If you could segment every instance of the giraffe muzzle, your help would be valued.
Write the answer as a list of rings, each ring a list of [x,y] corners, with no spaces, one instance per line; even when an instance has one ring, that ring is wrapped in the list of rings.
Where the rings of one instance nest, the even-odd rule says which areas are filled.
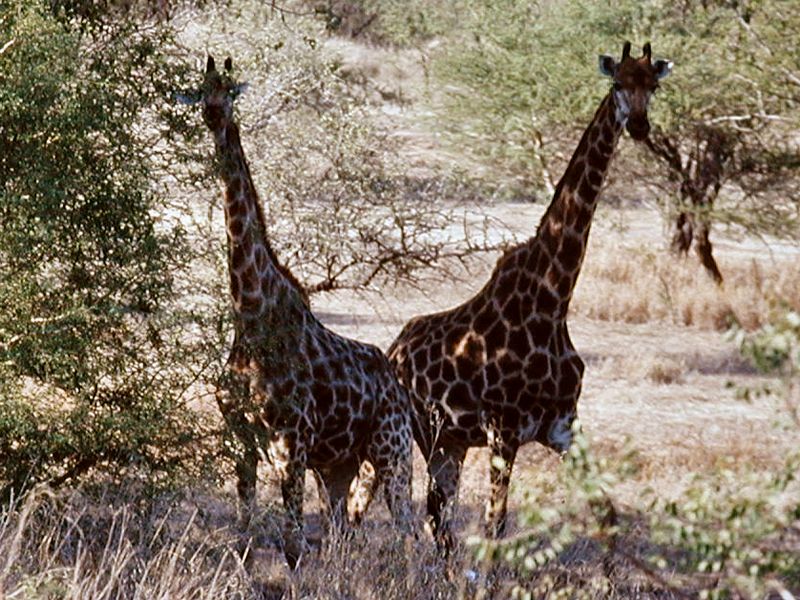
[[[650,129],[650,124],[646,117],[641,117],[637,118],[632,116],[627,121],[626,127],[631,137],[636,141],[643,141],[647,139]]]
[[[547,438],[546,445],[560,454],[566,453],[572,444],[573,436],[572,426],[576,416],[574,412],[570,412],[562,415],[557,418],[551,423],[547,433]]]

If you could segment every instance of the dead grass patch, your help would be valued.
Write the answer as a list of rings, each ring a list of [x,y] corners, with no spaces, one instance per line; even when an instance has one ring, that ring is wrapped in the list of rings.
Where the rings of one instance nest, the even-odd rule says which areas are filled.
[[[725,276],[725,286],[718,287],[707,277],[695,257],[678,258],[661,249],[642,245],[633,247],[613,245],[609,236],[600,236],[591,243],[571,308],[572,313],[602,320],[635,323],[658,321],[719,331],[725,330],[735,322],[749,330],[762,326],[777,306],[785,306],[800,310],[800,270],[787,259],[752,259],[744,261],[722,255],[719,259],[720,267]]]
[[[684,358],[657,354],[643,353],[624,356],[605,357],[592,366],[598,374],[634,382],[647,381],[659,385],[685,384],[687,374],[690,370],[690,366]]]
[[[334,533],[304,556],[299,570],[292,572],[286,567],[279,541],[273,537],[269,514],[261,525],[244,532],[237,531],[233,499],[213,490],[189,489],[159,498],[144,497],[126,488],[112,487],[56,493],[40,487],[0,514],[0,597],[16,598],[109,599],[114,598],[169,599],[238,598],[243,599],[314,598],[319,599],[374,598],[422,600],[459,597],[468,581],[461,572],[472,556],[464,550],[450,565],[441,559],[430,539],[423,535],[418,539],[400,536],[390,521],[376,514],[360,529]],[[250,559],[245,561],[240,553],[247,547]]]

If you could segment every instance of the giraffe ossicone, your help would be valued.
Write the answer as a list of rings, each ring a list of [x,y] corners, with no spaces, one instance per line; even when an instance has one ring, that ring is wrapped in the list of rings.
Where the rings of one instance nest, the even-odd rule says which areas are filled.
[[[636,140],[646,139],[650,128],[646,110],[659,81],[670,73],[673,64],[664,60],[652,61],[650,45],[645,44],[641,58],[630,57],[630,43],[626,41],[620,62],[609,56],[600,56],[600,70],[613,79],[613,87],[601,102],[557,186],[553,198],[541,220],[535,236],[502,255],[485,287],[459,307],[410,320],[387,352],[403,384],[410,388],[417,418],[413,420],[415,438],[428,463],[430,480],[427,500],[430,525],[441,545],[450,550],[454,542],[449,525],[463,461],[469,447],[489,446],[491,495],[486,511],[487,535],[499,535],[505,527],[509,481],[519,445],[535,440],[561,453],[569,449],[585,365],[570,340],[566,320],[570,302],[584,256],[596,202],[623,127]]]
[[[265,218],[240,141],[239,129],[233,118],[233,101],[243,88],[232,79],[232,61],[227,58],[224,72],[217,71],[213,57],[209,57],[200,96],[204,122],[213,135],[220,176],[223,182],[234,339],[229,359],[229,393],[218,393],[218,403],[226,422],[246,449],[236,465],[239,495],[246,512],[252,512],[255,494],[257,466],[261,455],[265,453],[277,473],[288,518],[283,550],[291,567],[296,565],[305,547],[302,510],[305,471],[310,468],[324,488],[330,518],[343,518],[346,506],[351,522],[357,523],[366,511],[378,485],[383,483],[387,502],[397,525],[408,532],[411,528],[411,461],[412,443],[410,402],[407,391],[399,384],[386,357],[377,347],[343,337],[326,328],[310,310],[304,287],[280,261],[269,243]]]

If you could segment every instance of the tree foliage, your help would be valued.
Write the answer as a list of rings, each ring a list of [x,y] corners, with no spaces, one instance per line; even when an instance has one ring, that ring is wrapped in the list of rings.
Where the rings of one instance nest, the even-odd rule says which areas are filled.
[[[407,177],[395,143],[375,118],[361,83],[351,82],[343,72],[341,58],[321,45],[324,25],[316,18],[295,19],[290,31],[269,8],[242,1],[235,10],[207,10],[194,24],[202,23],[205,46],[220,55],[232,54],[235,71],[248,81],[248,91],[237,100],[236,109],[243,133],[243,144],[267,219],[270,238],[281,260],[299,277],[311,294],[340,289],[362,290],[400,282],[415,283],[421,271],[447,258],[457,258],[489,248],[480,214],[465,217],[464,211],[445,202],[450,199],[466,200],[477,189],[456,175],[432,175],[427,181]],[[231,28],[238,32],[236,43],[216,33]],[[206,164],[212,164],[210,143],[205,145]]]
[[[452,123],[472,140],[476,150],[496,161],[528,186],[552,185],[572,147],[564,142],[578,135],[609,85],[596,74],[596,56],[600,53],[618,53],[623,40],[652,41],[655,54],[674,60],[674,72],[657,95],[651,110],[652,133],[646,149],[637,154],[637,163],[624,162],[627,173],[615,173],[627,183],[633,177],[670,197],[669,212],[677,218],[676,249],[687,250],[694,237],[705,266],[717,280],[721,280],[707,237],[711,220],[741,226],[758,234],[797,235],[800,196],[794,182],[800,170],[800,150],[794,135],[800,114],[800,56],[793,41],[800,33],[800,19],[793,3],[783,0],[736,2],[671,3],[659,0],[615,3],[611,6],[580,0],[553,2],[529,0],[464,0],[459,7],[465,17],[458,43],[449,43],[438,59],[438,75],[455,87],[448,99]]]
[[[579,431],[558,478],[566,500],[555,504],[532,494],[521,513],[522,530],[511,539],[495,541],[476,538],[471,541],[486,574],[503,567],[504,580],[497,583],[503,596],[524,599],[544,597],[573,598],[626,598],[638,594],[682,598],[752,598],[795,592],[800,565],[800,534],[794,524],[799,514],[797,471],[800,455],[789,456],[782,468],[767,472],[722,468],[696,476],[678,496],[664,497],[652,490],[642,491],[643,504],[629,507],[618,500],[620,485],[638,469],[635,451],[608,458],[597,456]]]
[[[188,254],[181,229],[155,221],[155,208],[159,199],[152,187],[151,134],[142,135],[143,115],[155,115],[178,76],[159,49],[171,39],[167,29],[136,20],[86,22],[39,2],[6,1],[0,19],[0,146],[4,147],[0,162],[0,378],[0,491],[4,496],[36,481],[62,482],[95,469],[114,473],[134,464],[166,474],[187,466],[188,444],[199,436],[193,414],[185,410],[186,393],[208,360],[202,342],[185,336],[198,317],[175,306],[175,281]]]
[[[158,475],[193,471],[218,450],[201,444],[218,441],[202,412],[221,375],[231,337],[223,223],[211,141],[197,110],[175,104],[172,93],[196,85],[205,50],[232,56],[237,69],[250,83],[250,91],[237,105],[244,141],[278,254],[314,292],[344,288],[359,289],[399,278],[414,281],[418,270],[445,256],[459,256],[474,250],[452,226],[455,213],[431,201],[463,188],[453,180],[412,181],[404,177],[392,145],[371,119],[362,88],[339,74],[340,61],[317,41],[325,26],[315,17],[294,18],[291,28],[271,6],[246,1],[201,7],[186,4],[170,22],[149,18],[148,3],[112,3],[0,0],[0,146],[0,372],[0,493],[7,495],[39,480],[57,484],[90,473],[119,474],[132,465]]]
[[[543,489],[532,494],[522,512],[523,531],[507,541],[471,540],[487,571],[502,564],[507,569],[509,596],[518,598],[555,597],[629,597],[634,591],[674,597],[725,598],[792,597],[800,588],[800,529],[797,525],[800,517],[800,453],[789,453],[778,468],[764,470],[740,464],[733,457],[709,472],[697,473],[682,492],[666,496],[653,489],[642,490],[644,503],[626,507],[618,498],[622,484],[637,473],[637,452],[629,450],[612,457],[596,455],[576,425],[575,441],[558,476],[565,500],[554,507]],[[752,334],[735,328],[728,335],[760,372],[778,377],[779,386],[740,390],[745,400],[772,395],[784,401],[784,410],[777,410],[774,428],[800,429],[800,314],[784,307],[774,315],[771,322]]]

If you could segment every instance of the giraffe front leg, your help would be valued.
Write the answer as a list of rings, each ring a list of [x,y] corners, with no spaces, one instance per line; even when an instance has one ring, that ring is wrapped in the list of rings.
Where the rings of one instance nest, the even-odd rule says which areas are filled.
[[[247,419],[246,408],[249,403],[249,378],[228,372],[216,394],[216,401],[228,429],[238,441],[241,446],[241,450],[234,451],[235,472],[237,477],[237,494],[239,501],[239,513],[240,525],[244,527],[248,526],[255,512],[257,473],[259,458],[259,438],[256,425]]]
[[[241,522],[244,527],[248,526],[255,514],[256,508],[256,493],[257,469],[259,458],[257,450],[254,446],[245,443],[245,448],[242,454],[236,459],[235,470],[237,477],[237,493],[240,505],[240,518]]]
[[[427,509],[429,517],[429,524],[439,549],[447,555],[455,548],[455,540],[452,530],[452,519],[456,504],[461,469],[466,453],[466,448],[459,446],[442,446],[434,449],[428,463],[428,470],[430,478],[427,499]]]
[[[487,537],[493,538],[503,536],[506,526],[508,489],[513,465],[518,448],[517,444],[502,439],[500,435],[495,434],[489,436],[489,443],[491,452],[490,465],[490,477],[491,495],[486,507],[485,518],[485,529]]]
[[[281,482],[281,491],[287,516],[287,521],[284,528],[284,553],[291,569],[296,568],[302,555],[308,550],[303,529],[303,502],[305,467],[299,464],[293,464],[286,469],[286,473]]]
[[[343,464],[316,471],[320,500],[326,529],[340,529],[345,525],[347,513],[348,495],[352,483],[357,476],[358,468],[357,459],[349,460]]]
[[[281,492],[286,513],[286,521],[284,527],[284,554],[291,569],[296,568],[300,559],[307,548],[303,527],[303,503],[306,463],[305,456],[298,447],[292,435],[276,433],[270,443],[269,448],[269,456],[280,481]]]

